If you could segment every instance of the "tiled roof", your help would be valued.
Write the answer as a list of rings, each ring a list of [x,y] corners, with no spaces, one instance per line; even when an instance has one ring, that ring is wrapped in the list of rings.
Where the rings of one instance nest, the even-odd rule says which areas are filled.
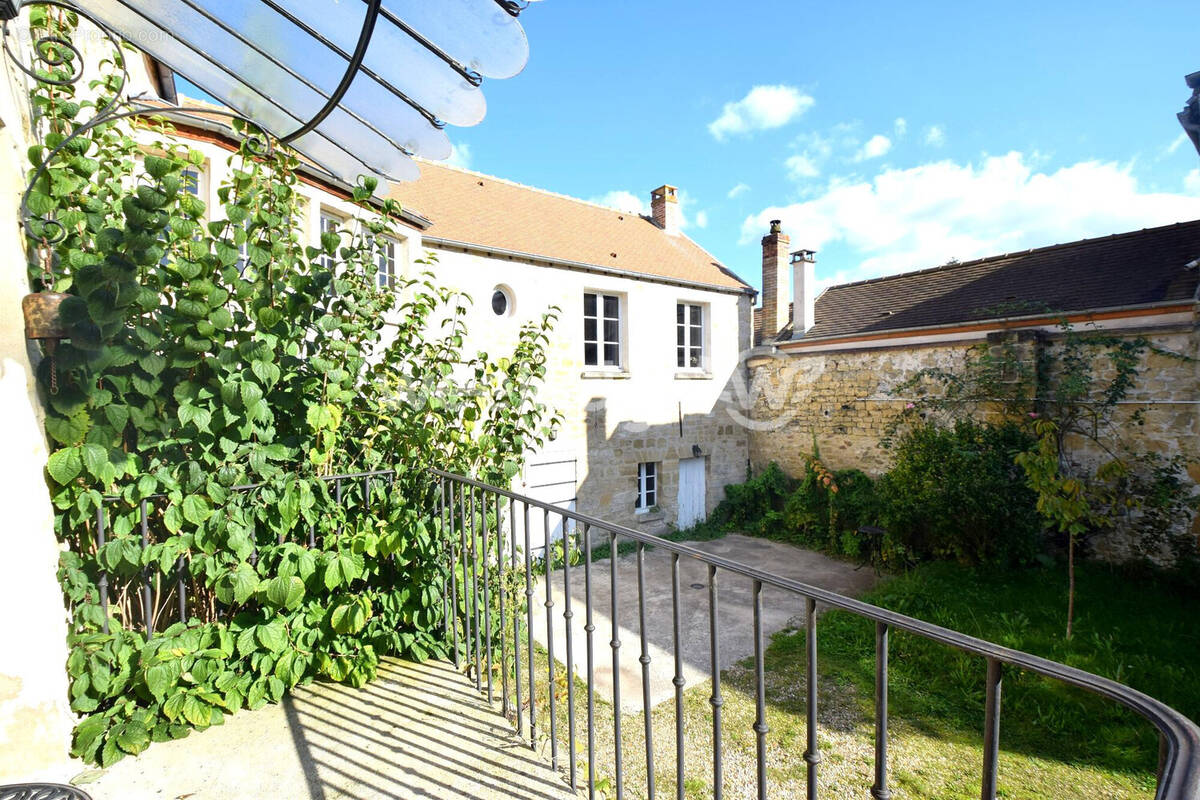
[[[1200,220],[1182,223],[985,258],[903,274],[831,287],[820,295],[815,304],[815,324],[805,333],[804,338],[850,335],[972,322],[1050,312],[1070,312],[1195,299],[1200,269],[1185,266],[1200,256]],[[792,336],[786,329],[780,339]]]
[[[669,235],[647,218],[473,172],[419,160],[421,175],[416,181],[392,184],[390,196],[433,223],[424,236],[564,261],[737,290],[748,285],[685,235]]]

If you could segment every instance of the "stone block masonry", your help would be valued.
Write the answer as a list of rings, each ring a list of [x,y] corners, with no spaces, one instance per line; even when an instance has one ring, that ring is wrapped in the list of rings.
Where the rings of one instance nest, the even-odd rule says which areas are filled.
[[[880,444],[890,425],[914,398],[897,394],[897,389],[922,369],[957,371],[963,367],[978,340],[942,344],[805,353],[801,352],[765,354],[749,361],[749,389],[755,430],[749,432],[749,455],[754,473],[775,461],[791,475],[800,475],[816,441],[823,460],[833,469],[856,468],[875,476],[890,469],[892,455]],[[1192,481],[1200,484],[1200,330],[1195,325],[1172,328],[1124,331],[1121,336],[1145,336],[1159,349],[1187,357],[1182,359],[1151,352],[1142,354],[1137,383],[1117,408],[1115,424],[1125,444],[1134,452],[1151,452],[1170,457],[1181,454],[1190,460],[1188,473]],[[1072,457],[1080,463],[1095,465],[1109,456],[1093,443],[1084,440],[1069,442]],[[1040,346],[1053,349],[1061,346],[1061,335],[1047,332]],[[1100,542],[1099,549],[1119,558],[1121,549],[1117,541]],[[1200,536],[1199,516],[1191,522],[1193,532]],[[1028,338],[1017,346],[1027,346]]]

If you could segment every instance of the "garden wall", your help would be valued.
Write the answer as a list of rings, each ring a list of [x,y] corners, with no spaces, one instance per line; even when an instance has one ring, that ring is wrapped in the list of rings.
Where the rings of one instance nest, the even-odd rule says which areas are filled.
[[[891,423],[913,399],[895,391],[919,370],[935,368],[954,372],[966,362],[970,348],[983,339],[950,343],[809,353],[777,352],[750,360],[749,371],[753,426],[749,446],[752,468],[756,473],[774,460],[789,474],[799,475],[815,441],[826,464],[834,469],[857,468],[876,476],[890,467],[890,455],[881,443]],[[1200,332],[1193,312],[1193,324],[1119,331],[1121,336],[1144,336],[1160,349],[1188,356],[1193,360],[1176,359],[1149,351],[1142,356],[1137,383],[1118,408],[1117,421],[1132,449],[1158,453],[1168,457],[1181,453],[1192,457],[1188,470],[1191,480],[1200,484]],[[1033,347],[1057,347],[1062,335],[1044,331],[1039,345],[1031,336],[1022,335],[1018,347],[1022,360],[1034,357]],[[1082,462],[1099,460],[1103,455],[1091,442],[1075,441],[1073,455]],[[1117,558],[1122,553],[1119,541],[1101,542],[1097,547]],[[1200,536],[1200,519],[1192,520],[1192,530]]]

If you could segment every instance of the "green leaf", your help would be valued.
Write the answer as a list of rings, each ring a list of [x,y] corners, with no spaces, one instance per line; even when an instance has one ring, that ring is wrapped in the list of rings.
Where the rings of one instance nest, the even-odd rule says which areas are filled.
[[[106,448],[101,445],[88,443],[81,446],[81,457],[84,465],[89,473],[98,479],[103,480],[104,472],[104,468],[108,463],[108,453]]]
[[[170,173],[174,165],[170,159],[147,154],[144,158],[144,167],[146,171],[152,177],[156,179],[161,179]]]
[[[266,595],[269,602],[278,607],[290,609],[296,607],[304,597],[304,583],[300,578],[293,576],[291,577],[277,577],[267,583]]]
[[[175,686],[179,678],[177,668],[172,661],[153,665],[146,670],[145,677],[147,687],[153,696],[161,702],[169,690]]]
[[[194,525],[201,525],[211,516],[213,512],[205,498],[199,495],[189,495],[182,501],[182,512],[183,516],[186,520]]]
[[[256,636],[260,644],[271,652],[280,652],[286,648],[288,642],[286,629],[282,619],[276,619],[270,623],[256,627]]]
[[[143,724],[131,721],[119,727],[117,735],[117,742],[121,749],[135,756],[147,748],[151,741],[150,732]]]
[[[47,467],[47,471],[56,482],[62,485],[68,484],[78,476],[83,468],[83,462],[81,456],[80,449],[76,447],[60,449],[49,456]]]
[[[258,587],[260,580],[253,567],[249,563],[242,561],[235,568],[228,571],[217,580],[215,587],[215,592],[219,600],[225,603],[231,602],[240,604],[246,602]]]

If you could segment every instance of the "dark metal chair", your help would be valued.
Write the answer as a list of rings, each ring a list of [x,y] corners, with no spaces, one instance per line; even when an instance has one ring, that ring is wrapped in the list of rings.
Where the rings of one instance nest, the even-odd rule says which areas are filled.
[[[89,794],[69,785],[46,783],[30,783],[26,784],[6,785],[0,787],[0,800],[92,800]]]

